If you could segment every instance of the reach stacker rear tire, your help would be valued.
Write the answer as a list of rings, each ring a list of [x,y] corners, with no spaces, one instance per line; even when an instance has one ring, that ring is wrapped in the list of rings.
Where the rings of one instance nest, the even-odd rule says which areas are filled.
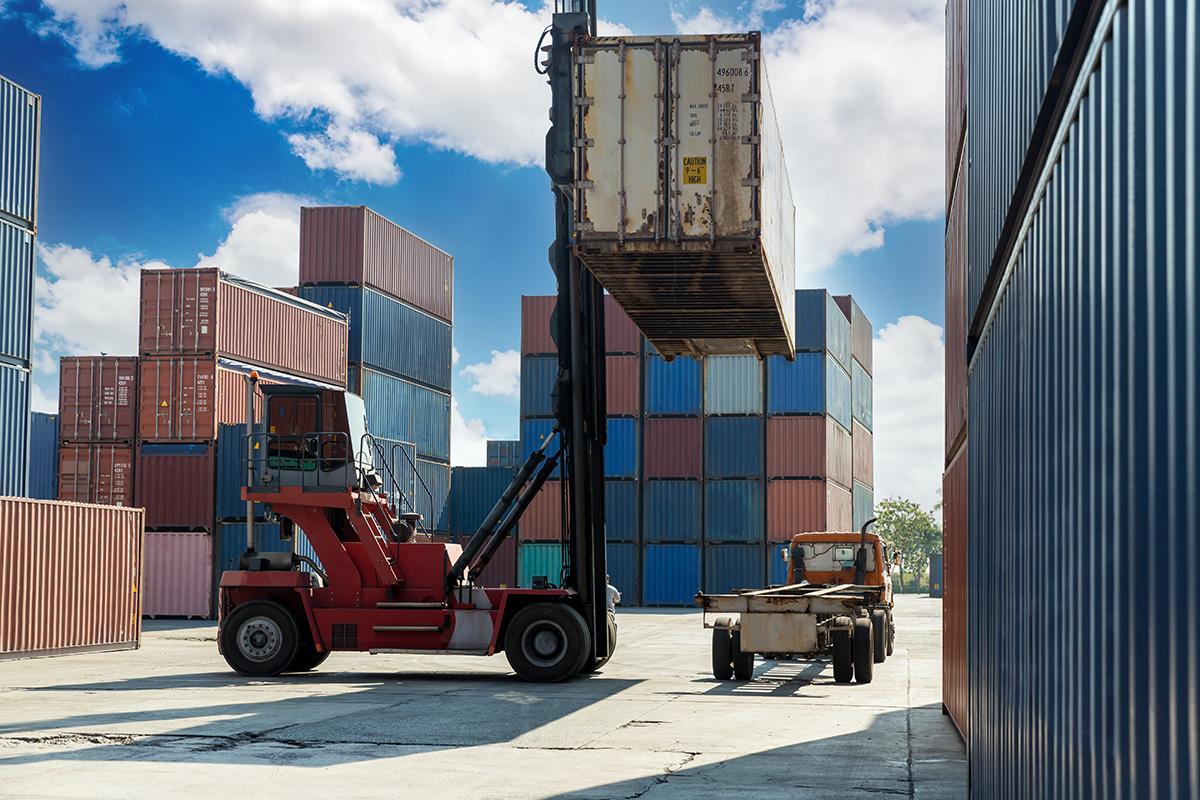
[[[888,654],[887,650],[888,634],[888,622],[886,613],[882,608],[871,611],[871,619],[873,627],[873,658],[875,663],[884,663]]]
[[[738,680],[749,680],[753,677],[754,659],[754,652],[743,653],[741,649],[740,630],[734,630],[731,635],[730,644],[734,677]]]
[[[871,619],[861,617],[856,619],[854,624],[853,653],[855,680],[860,684],[868,684],[873,680],[874,653],[874,644],[873,640],[874,626]]]
[[[284,607],[274,601],[261,600],[248,602],[238,606],[222,621],[219,633],[221,652],[228,664],[241,675],[254,677],[273,676],[285,671],[295,659],[299,646],[299,632],[292,616]]]
[[[295,657],[286,672],[304,672],[314,670],[329,657],[331,651],[318,652],[311,643],[302,643],[299,647]]]
[[[854,672],[853,651],[850,631],[843,629],[831,631],[833,656],[833,670],[835,682],[844,684],[852,681]],[[838,623],[848,626],[851,622],[846,618],[841,618]]]
[[[714,627],[712,645],[712,671],[715,679],[724,681],[732,679],[733,675],[731,640],[730,629],[722,627]]]
[[[590,634],[583,618],[575,609],[564,603],[539,603],[529,606],[516,613],[509,624],[505,637],[505,650],[509,663],[520,678],[533,682],[559,682],[570,678],[582,669],[591,652]]]

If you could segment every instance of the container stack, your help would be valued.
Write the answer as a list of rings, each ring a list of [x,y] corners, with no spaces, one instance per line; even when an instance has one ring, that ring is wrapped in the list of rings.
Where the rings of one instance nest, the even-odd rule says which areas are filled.
[[[35,274],[35,243],[37,228],[37,201],[41,98],[0,76],[0,495],[20,496],[26,494],[30,414],[33,305]]]
[[[454,467],[451,476],[447,518],[451,541],[465,544],[479,528],[513,478],[516,469],[510,467],[487,466],[483,467]],[[516,586],[517,542],[511,535],[501,546],[485,569],[476,579],[489,586]]]
[[[301,214],[300,297],[345,314],[349,320],[349,389],[365,398],[370,431],[397,452],[388,459],[398,473],[411,468],[399,448],[415,453],[415,504],[427,530],[445,532],[448,528],[449,467],[453,257],[363,206],[304,208]]]
[[[874,514],[873,463],[873,328],[869,320],[850,295],[833,298],[850,322],[851,416],[853,530],[858,531]]]
[[[33,412],[30,417],[30,433],[28,490],[27,495],[30,499],[53,500],[57,498],[58,486],[58,458],[59,414]]]
[[[60,362],[59,389],[58,500],[118,506],[135,506],[136,441],[138,426],[138,400],[139,358],[130,356],[81,356],[62,358]]]
[[[486,445],[486,467],[504,467],[512,469],[517,469],[522,466],[520,440],[487,440]]]

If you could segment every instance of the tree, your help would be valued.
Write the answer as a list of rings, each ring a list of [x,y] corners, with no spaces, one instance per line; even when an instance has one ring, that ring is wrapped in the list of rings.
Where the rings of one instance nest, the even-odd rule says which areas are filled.
[[[874,529],[893,552],[898,548],[902,553],[903,559],[900,574],[902,583],[906,574],[912,575],[915,584],[919,585],[925,573],[930,554],[941,551],[942,537],[940,528],[933,514],[924,510],[914,501],[901,498],[889,498],[878,502],[875,511],[877,519]]]

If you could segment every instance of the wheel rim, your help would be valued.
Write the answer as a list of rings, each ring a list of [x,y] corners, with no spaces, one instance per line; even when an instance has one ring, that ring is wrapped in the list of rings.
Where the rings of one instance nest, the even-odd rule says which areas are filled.
[[[242,655],[254,662],[259,663],[267,661],[279,653],[283,644],[283,633],[274,620],[264,616],[256,616],[247,620],[239,627],[237,637],[238,648]]]
[[[551,620],[539,620],[527,628],[522,639],[522,653],[529,662],[539,667],[551,667],[557,665],[563,659],[568,646],[566,633],[558,623]]]

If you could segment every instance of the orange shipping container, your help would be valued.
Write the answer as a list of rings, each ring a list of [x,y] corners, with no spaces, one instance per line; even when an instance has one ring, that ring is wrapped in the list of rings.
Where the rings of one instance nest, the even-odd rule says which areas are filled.
[[[60,417],[59,441],[132,441],[137,435],[137,402],[138,359],[134,357],[81,356],[60,359],[59,409]]]
[[[209,617],[212,587],[212,537],[205,533],[146,533],[145,538],[145,575],[141,613],[145,616]]]
[[[142,577],[143,513],[135,509],[0,497],[0,658],[24,657],[82,650],[115,650],[138,648],[140,639],[139,589]]]
[[[873,487],[873,434],[855,419],[852,423],[852,442],[853,480],[858,482],[868,487]]]
[[[780,479],[767,482],[767,532],[769,541],[787,541],[797,533],[817,531],[852,531],[852,495],[850,491],[832,482],[823,480],[795,480]]]
[[[134,506],[134,451],[132,445],[92,443],[62,445],[59,449],[59,467],[58,500],[126,507]]]
[[[943,490],[943,598],[942,602],[943,644],[943,705],[965,741],[969,741],[969,705],[967,659],[967,584],[968,500],[967,445],[965,441],[944,475]]]

